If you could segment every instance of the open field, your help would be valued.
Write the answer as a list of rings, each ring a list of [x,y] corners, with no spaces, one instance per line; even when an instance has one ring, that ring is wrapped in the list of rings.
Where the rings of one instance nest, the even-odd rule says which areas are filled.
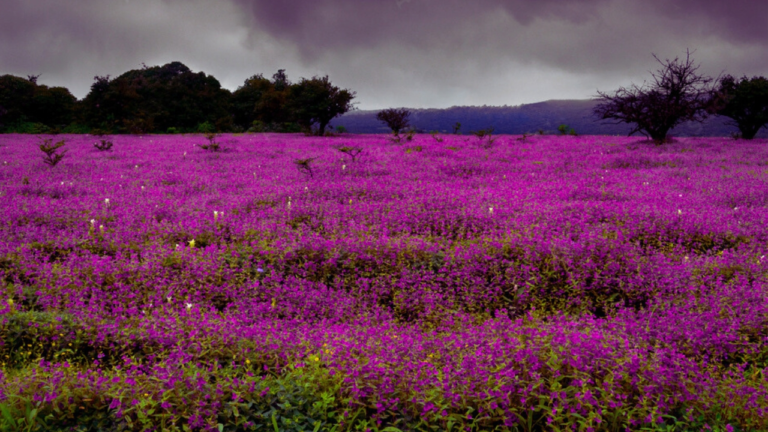
[[[768,431],[768,140],[740,141],[722,138],[684,138],[659,147],[635,137],[581,136],[499,136],[492,145],[481,145],[477,137],[417,135],[412,142],[392,143],[383,135],[316,137],[247,134],[220,136],[221,152],[202,150],[208,141],[200,135],[115,136],[113,151],[97,151],[90,136],[61,135],[68,153],[55,168],[43,164],[37,136],[0,135],[0,364],[0,430],[408,431],[575,430],[583,431],[674,430]],[[335,146],[363,148],[355,161]]]

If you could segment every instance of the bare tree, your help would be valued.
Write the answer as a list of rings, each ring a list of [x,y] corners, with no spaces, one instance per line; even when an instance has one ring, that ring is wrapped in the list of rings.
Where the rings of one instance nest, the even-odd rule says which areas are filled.
[[[667,133],[676,126],[687,121],[702,121],[707,115],[707,109],[710,99],[712,78],[697,74],[698,65],[694,65],[690,52],[686,50],[686,58],[684,62],[678,59],[661,61],[654,53],[653,57],[664,67],[652,73],[653,82],[649,85],[638,86],[634,84],[628,88],[621,87],[613,95],[598,91],[598,100],[602,102],[594,108],[594,113],[602,120],[616,120],[613,124],[626,123],[635,124],[629,135],[639,132],[659,143],[667,142]]]

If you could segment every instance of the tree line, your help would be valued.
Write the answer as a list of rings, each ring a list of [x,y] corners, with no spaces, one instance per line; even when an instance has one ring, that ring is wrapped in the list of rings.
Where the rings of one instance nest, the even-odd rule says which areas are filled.
[[[279,70],[269,79],[260,74],[251,76],[234,92],[224,89],[214,77],[201,72],[195,73],[179,61],[163,65],[128,71],[116,78],[96,76],[89,92],[83,100],[78,100],[65,88],[40,85],[34,75],[23,78],[10,75],[0,76],[0,132],[42,133],[49,132],[84,133],[140,133],[213,132],[302,132],[324,135],[332,119],[353,109],[354,92],[334,86],[327,76],[301,79],[297,84],[290,82],[284,70]],[[654,56],[662,67],[653,74],[651,83],[620,88],[612,93],[599,91],[593,113],[597,120],[633,125],[629,134],[640,133],[658,143],[667,142],[669,130],[685,122],[701,122],[711,114],[728,118],[728,124],[738,127],[742,138],[751,139],[768,124],[768,79],[762,76],[735,78],[728,74],[715,79],[699,74],[688,50],[685,60],[676,59],[663,61]],[[396,135],[410,127],[408,109],[388,109],[377,113],[377,119],[386,124]]]
[[[108,76],[96,76],[89,92],[82,100],[78,100],[65,87],[49,87],[38,83],[38,76],[31,75],[25,78],[9,75],[0,76],[0,132],[39,133],[159,133],[272,131],[279,132],[305,132],[323,135],[332,119],[352,109],[355,92],[334,86],[327,76],[304,78],[295,83],[289,81],[284,70],[280,70],[269,79],[260,74],[250,77],[234,92],[224,89],[216,78],[203,72],[193,72],[181,62],[172,62],[165,65],[130,70],[115,78]]]
[[[625,123],[633,126],[628,135],[640,133],[659,144],[669,141],[668,134],[674,127],[686,122],[703,122],[710,114],[729,118],[727,124],[737,127],[740,132],[738,138],[753,139],[760,129],[768,127],[768,79],[760,76],[737,79],[728,74],[715,79],[697,73],[698,67],[687,50],[685,61],[678,58],[662,61],[654,55],[662,67],[652,74],[652,83],[641,86],[633,85],[627,88],[622,87],[612,93],[598,91],[597,104],[592,111],[598,120],[608,120],[615,124]],[[401,131],[410,127],[409,118],[412,111],[403,108],[381,110],[375,118],[388,126],[396,138]],[[577,134],[566,125],[561,125],[558,129],[562,134]],[[484,130],[473,132],[479,134]]]

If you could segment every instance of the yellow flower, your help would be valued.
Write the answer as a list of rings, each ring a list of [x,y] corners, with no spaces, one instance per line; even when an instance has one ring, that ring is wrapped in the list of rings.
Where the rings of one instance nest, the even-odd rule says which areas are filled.
[[[195,240],[193,239],[188,242],[190,247],[194,248],[195,246]]]

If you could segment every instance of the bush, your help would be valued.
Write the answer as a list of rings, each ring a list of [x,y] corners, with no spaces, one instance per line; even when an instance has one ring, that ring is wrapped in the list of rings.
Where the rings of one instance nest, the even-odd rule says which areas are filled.
[[[409,126],[409,121],[408,119],[411,113],[408,109],[403,108],[401,109],[389,109],[381,111],[376,115],[376,119],[385,123],[392,131],[395,136],[399,135],[400,132]]]
[[[198,133],[215,133],[216,129],[214,125],[207,121],[206,122],[198,124],[197,128],[196,129]]]

